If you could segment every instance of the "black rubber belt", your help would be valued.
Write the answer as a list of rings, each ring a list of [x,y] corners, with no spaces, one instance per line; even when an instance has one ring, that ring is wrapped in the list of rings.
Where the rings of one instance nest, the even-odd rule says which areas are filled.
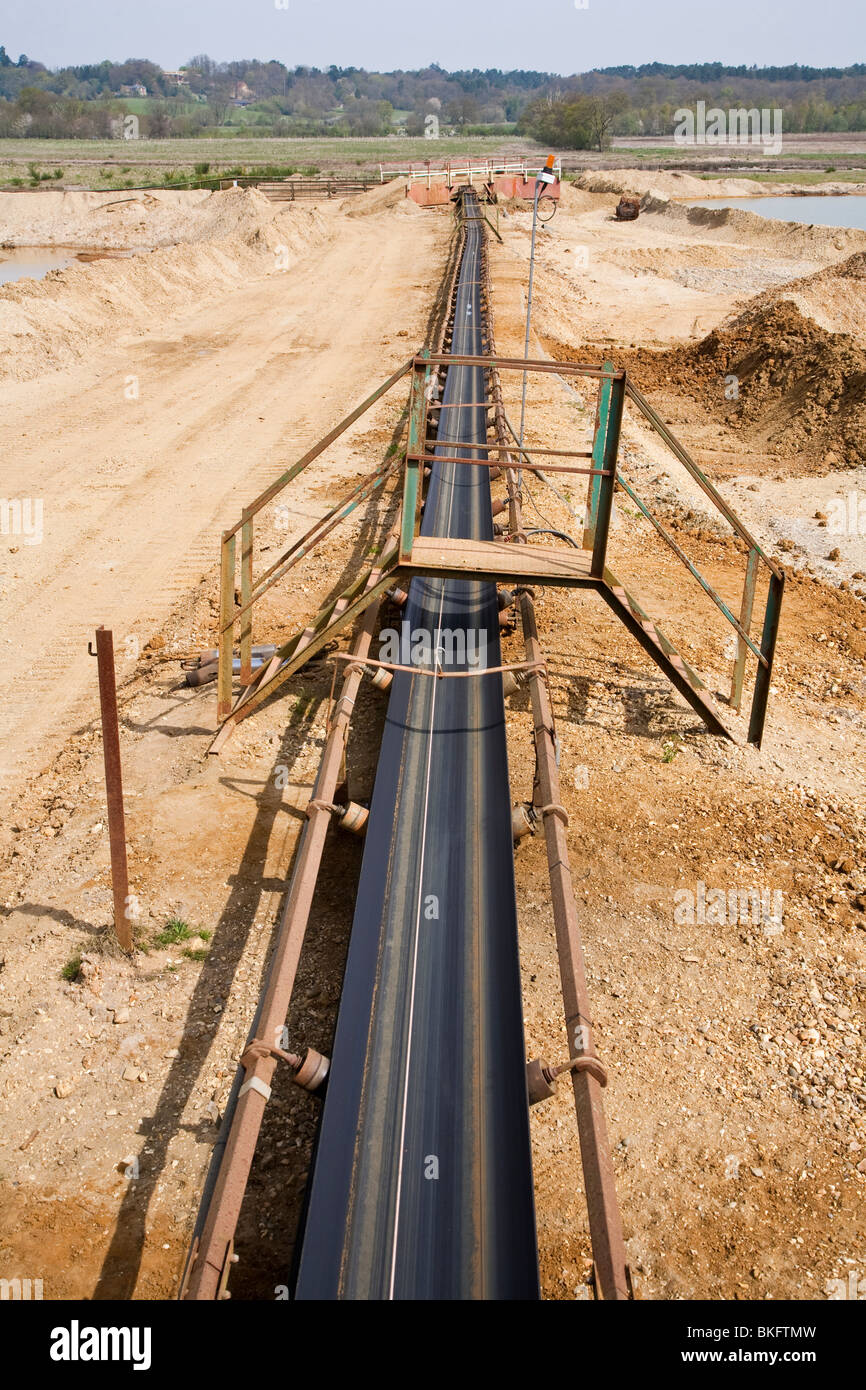
[[[298,1299],[536,1299],[539,1292],[517,936],[510,799],[501,675],[449,681],[395,674],[373,798],[295,1294]],[[413,630],[444,628],[486,642],[485,666],[500,665],[496,588],[488,583],[415,578],[402,617]],[[423,521],[423,534],[493,539],[489,484],[486,470],[434,463]],[[453,352],[472,356],[483,352],[478,284],[482,233],[475,196],[468,196],[466,241],[456,299]],[[483,406],[442,411],[437,449],[447,453],[450,439],[487,439]],[[484,400],[485,376],[480,368],[451,367],[446,375],[444,402]]]

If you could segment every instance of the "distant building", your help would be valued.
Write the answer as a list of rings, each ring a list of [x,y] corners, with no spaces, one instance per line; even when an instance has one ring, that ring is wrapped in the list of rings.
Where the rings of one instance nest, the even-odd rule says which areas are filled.
[[[147,97],[148,93],[145,85],[139,82],[127,85],[120,86],[120,95],[130,97]]]
[[[188,85],[189,80],[188,73],[182,70],[175,71],[163,70],[163,76],[179,85]]]

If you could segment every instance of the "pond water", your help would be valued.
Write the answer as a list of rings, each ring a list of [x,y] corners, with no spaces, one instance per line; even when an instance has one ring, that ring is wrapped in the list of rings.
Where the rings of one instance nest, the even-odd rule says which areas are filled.
[[[28,247],[26,248],[0,248],[0,284],[12,282],[27,277],[41,279],[52,269],[65,269],[76,260],[75,251],[40,247]]]
[[[76,263],[108,258],[127,257],[133,253],[128,251],[112,252],[66,248],[33,246],[33,247],[0,248],[0,285],[26,278],[42,279],[50,270],[63,270]]]
[[[767,218],[795,222],[866,230],[866,195],[842,195],[806,196],[780,196],[708,199],[688,202],[687,206],[717,208],[726,207],[742,209]]]

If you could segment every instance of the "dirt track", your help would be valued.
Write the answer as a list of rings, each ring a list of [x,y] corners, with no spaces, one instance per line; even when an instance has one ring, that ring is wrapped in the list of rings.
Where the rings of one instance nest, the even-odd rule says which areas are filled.
[[[378,217],[328,217],[299,210],[296,220],[308,226],[312,247],[295,244],[287,270],[277,269],[282,232],[273,234],[274,249],[225,244],[223,284],[204,282],[145,328],[141,311],[133,328],[120,314],[111,318],[110,341],[82,342],[82,364],[3,387],[6,407],[0,425],[4,496],[43,499],[43,543],[8,537],[2,554],[3,609],[0,644],[16,658],[5,662],[0,687],[0,735],[3,782],[7,788],[43,767],[92,706],[94,674],[86,643],[99,622],[113,628],[125,671],[180,598],[214,562],[221,529],[237,519],[240,508],[396,367],[421,340],[443,253],[435,220],[394,215],[384,237]],[[110,262],[66,272],[79,298],[108,274],[137,296],[131,262]],[[188,256],[213,257],[220,243],[181,249]],[[303,491],[291,500],[304,511]]]

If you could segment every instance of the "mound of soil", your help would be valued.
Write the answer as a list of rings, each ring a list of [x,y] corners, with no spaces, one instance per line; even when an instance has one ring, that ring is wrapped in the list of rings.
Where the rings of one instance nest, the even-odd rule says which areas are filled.
[[[643,351],[632,355],[635,378],[641,389],[669,389],[673,381],[731,428],[742,431],[752,446],[774,453],[794,452],[811,457],[823,468],[850,468],[866,463],[866,349],[849,334],[828,332],[787,299],[770,302],[764,296],[727,326],[715,330],[696,345],[659,353]]]
[[[399,207],[412,199],[407,199],[407,181],[403,179],[392,179],[362,194],[348,197],[342,201],[342,206],[349,216],[354,218],[368,216],[389,207]]]

